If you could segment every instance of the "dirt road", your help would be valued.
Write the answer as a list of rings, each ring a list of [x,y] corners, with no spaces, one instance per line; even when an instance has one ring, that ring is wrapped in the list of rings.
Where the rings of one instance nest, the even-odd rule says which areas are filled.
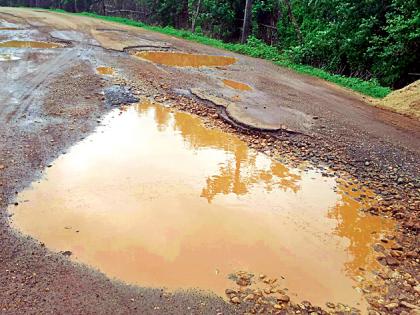
[[[9,228],[7,206],[15,201],[16,194],[42,175],[43,169],[72,145],[92,132],[113,104],[128,103],[133,94],[152,98],[209,119],[209,123],[240,135],[252,146],[269,154],[283,154],[291,162],[304,160],[329,166],[332,170],[346,172],[383,197],[381,205],[369,211],[375,214],[398,218],[400,224],[395,236],[402,250],[384,252],[384,264],[402,276],[386,276],[389,289],[380,302],[371,299],[371,309],[387,313],[418,310],[403,305],[401,300],[411,305],[419,297],[418,272],[418,252],[415,241],[420,226],[418,221],[420,177],[420,121],[370,106],[358,95],[315,78],[297,74],[265,61],[223,51],[144,30],[84,17],[27,9],[0,8],[0,25],[11,29],[0,30],[0,42],[21,41],[54,42],[57,48],[29,49],[1,48],[0,53],[6,61],[0,61],[0,70],[3,80],[0,87],[0,248],[0,309],[6,314],[29,313],[120,314],[224,314],[243,313],[243,306],[226,303],[222,298],[197,291],[168,294],[158,289],[140,288],[109,280],[106,276],[83,265],[75,264],[62,254],[49,251],[44,245]],[[211,67],[179,67],[167,65],[167,60],[150,62],[144,51],[190,53],[232,57],[234,64]],[[112,79],[100,75],[95,69],[100,66],[112,67],[117,73]],[[226,84],[226,79],[247,85],[244,91]],[[307,306],[303,313],[313,310]],[[123,93],[117,86],[125,87]]]

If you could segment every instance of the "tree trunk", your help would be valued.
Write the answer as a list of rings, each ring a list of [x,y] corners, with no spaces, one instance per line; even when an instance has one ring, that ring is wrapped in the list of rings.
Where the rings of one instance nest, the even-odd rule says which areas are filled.
[[[252,0],[246,0],[245,10],[244,15],[244,19],[242,33],[241,42],[242,44],[246,43],[247,39],[248,39],[250,27],[252,10]]]
[[[192,19],[192,25],[191,30],[193,34],[195,32],[196,22],[198,18],[200,9],[201,1],[202,0],[198,0],[197,7],[195,14]]]
[[[299,42],[302,43],[302,37],[299,25],[298,25],[296,20],[293,14],[292,7],[290,0],[283,0],[286,5],[288,10],[288,14],[289,18],[295,29],[296,35],[297,37]]]

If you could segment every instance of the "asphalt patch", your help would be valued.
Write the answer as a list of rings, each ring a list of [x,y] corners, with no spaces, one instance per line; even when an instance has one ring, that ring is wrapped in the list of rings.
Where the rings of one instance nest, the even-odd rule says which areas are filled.
[[[119,106],[127,104],[136,103],[139,101],[139,98],[133,95],[130,90],[126,87],[118,85],[114,85],[110,87],[105,89],[104,92],[105,98],[105,102],[107,106]]]

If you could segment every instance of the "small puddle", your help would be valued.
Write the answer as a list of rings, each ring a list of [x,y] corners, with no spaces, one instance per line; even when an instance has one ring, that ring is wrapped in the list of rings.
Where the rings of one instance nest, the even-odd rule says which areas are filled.
[[[18,57],[10,54],[6,54],[0,53],[0,62],[3,61],[14,61],[22,59]]]
[[[14,40],[10,41],[0,42],[0,48],[26,48],[45,49],[56,48],[60,48],[65,47],[61,44],[49,42],[35,41],[23,41]]]
[[[20,30],[19,28],[11,27],[0,27],[0,31],[9,31]]]
[[[111,67],[99,66],[101,67],[97,67],[97,69],[96,69],[99,74],[104,75],[113,75],[114,73],[114,69]]]
[[[224,79],[223,82],[225,85],[233,89],[238,90],[245,91],[249,91],[253,89],[248,85],[247,84],[235,81],[234,80]]]
[[[135,53],[135,56],[159,64],[168,66],[189,67],[213,67],[226,66],[234,64],[238,60],[234,57],[220,56],[204,55],[183,53],[171,52],[155,52],[157,51],[147,52],[144,51]]]
[[[199,119],[186,113],[172,111],[160,105],[146,101],[122,111],[113,111],[97,131],[55,161],[52,167],[45,170],[44,178],[17,196],[20,205],[10,207],[14,227],[34,237],[55,251],[72,251],[72,259],[92,265],[112,277],[144,286],[176,288],[197,288],[214,291],[224,297],[224,289],[233,287],[229,275],[240,270],[277,277],[280,284],[295,301],[308,300],[323,306],[327,302],[340,302],[363,309],[366,304],[360,292],[355,289],[362,268],[368,271],[380,268],[370,247],[383,233],[390,234],[395,224],[383,218],[363,215],[359,210],[364,204],[355,200],[362,193],[370,195],[364,190],[354,191],[355,185],[349,185],[337,179],[323,176],[318,172],[290,168],[251,149],[237,137],[217,129],[207,129]]]

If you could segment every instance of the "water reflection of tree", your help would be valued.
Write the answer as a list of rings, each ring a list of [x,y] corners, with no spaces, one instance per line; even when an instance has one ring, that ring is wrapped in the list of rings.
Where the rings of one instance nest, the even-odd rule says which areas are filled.
[[[296,193],[299,189],[297,182],[301,177],[295,174],[291,174],[287,168],[271,160],[269,169],[259,169],[255,163],[255,156],[248,156],[248,159],[241,160],[238,156],[238,152],[234,152],[234,156],[233,161],[228,161],[219,168],[219,174],[206,178],[207,186],[203,188],[202,195],[210,202],[214,199],[217,194],[225,194],[234,193],[237,195],[244,195],[248,193],[250,187],[257,184],[263,184],[264,190],[269,192],[275,189],[291,190]]]
[[[378,263],[373,252],[372,246],[378,239],[380,234],[392,231],[394,226],[393,222],[387,219],[362,213],[361,208],[367,205],[354,199],[359,197],[359,193],[353,192],[350,188],[346,188],[341,182],[338,187],[338,193],[341,197],[341,201],[328,212],[328,217],[336,220],[337,224],[335,231],[336,236],[347,238],[350,243],[347,249],[348,254],[352,258],[345,264],[346,272],[353,277],[361,274],[361,267],[365,270],[371,271],[378,268]]]
[[[199,120],[190,115],[181,112],[171,113],[169,109],[159,105],[149,104],[141,107],[145,114],[153,115],[160,131],[166,131],[175,132],[182,136],[185,144],[196,150],[210,148],[224,150],[226,157],[225,161],[219,166],[218,173],[207,178],[205,186],[200,194],[211,203],[218,194],[226,194],[246,195],[252,187],[258,185],[268,192],[278,189],[290,190],[296,193],[299,189],[300,176],[292,173],[286,166],[268,159],[261,163],[258,153],[249,149],[247,145],[235,137],[216,129],[210,129],[203,126]],[[349,241],[349,245],[346,250],[350,256],[344,267],[349,276],[354,277],[362,273],[361,269],[372,270],[378,267],[372,247],[381,233],[392,231],[394,225],[392,221],[377,217],[362,214],[360,208],[364,205],[354,199],[360,194],[345,187],[344,183],[339,183],[337,191],[341,199],[328,213],[328,217],[336,222],[334,234]]]
[[[299,189],[298,182],[301,178],[298,174],[293,174],[286,166],[271,160],[254,151],[249,149],[247,145],[238,138],[222,131],[217,129],[211,129],[204,127],[198,119],[186,113],[180,112],[171,113],[168,108],[150,103],[143,103],[138,108],[139,111],[145,113],[152,113],[160,131],[172,129],[181,135],[184,140],[191,148],[196,149],[212,148],[223,150],[226,154],[226,161],[220,165],[218,174],[208,177],[206,181],[206,187],[203,188],[201,196],[205,198],[210,202],[219,194],[228,194],[233,193],[237,195],[246,195],[251,187],[258,184],[263,185],[263,189],[268,192],[276,189],[291,190],[296,193]],[[266,160],[264,165],[258,165],[257,160],[258,158]]]

